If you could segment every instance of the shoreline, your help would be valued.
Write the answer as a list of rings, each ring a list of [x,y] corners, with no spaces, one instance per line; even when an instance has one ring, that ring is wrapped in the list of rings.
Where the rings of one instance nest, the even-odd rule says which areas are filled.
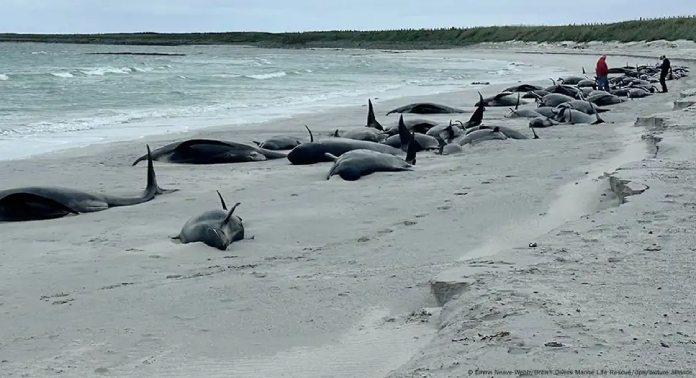
[[[62,137],[79,134],[84,138],[94,133],[94,141],[87,144],[67,147],[59,147],[43,152],[18,157],[2,158],[0,161],[14,161],[35,158],[49,158],[54,154],[64,152],[69,154],[76,151],[95,146],[101,146],[107,149],[109,145],[140,141],[169,139],[211,134],[220,135],[225,131],[234,130],[256,126],[262,127],[288,120],[310,116],[317,113],[338,112],[351,108],[365,107],[367,104],[355,105],[338,105],[332,104],[323,109],[304,110],[299,108],[291,110],[289,114],[284,116],[278,115],[260,121],[229,123],[193,128],[175,126],[173,130],[161,127],[168,119],[152,119],[141,123],[142,130],[153,130],[143,135],[137,136],[130,135],[118,137],[114,139],[105,140],[98,129],[58,134]],[[494,92],[521,80],[514,76],[510,76],[488,85],[477,85],[472,83],[480,80],[474,80],[459,90],[450,90],[422,95],[394,96],[394,89],[383,93],[392,93],[383,100],[381,95],[371,97],[381,103],[386,101],[385,107],[396,107],[405,102],[414,102],[427,97],[434,96],[459,97],[478,90]],[[544,52],[523,52],[512,49],[502,49],[496,44],[493,48],[481,48],[414,50],[419,53],[461,53],[475,54],[474,59],[486,60],[493,59],[513,62],[528,55],[548,54]],[[588,57],[594,57],[594,53],[588,51],[575,54],[583,57],[584,67],[594,63]],[[188,122],[193,123],[201,119],[215,119],[221,116],[209,115],[207,116],[192,116]],[[473,110],[473,104],[449,104],[455,107],[459,106],[469,111]],[[529,83],[545,85],[549,83],[545,80],[528,80]],[[553,61],[560,62],[552,59],[552,64],[547,64],[546,68],[564,68],[555,65]],[[632,55],[618,54],[613,57],[636,57]],[[356,102],[357,97],[348,97],[349,102]],[[417,86],[404,86],[405,90],[417,88]],[[287,129],[278,129],[279,132],[294,132]],[[469,118],[465,113],[459,117],[453,118]],[[407,115],[406,117],[418,118],[418,115]],[[562,55],[564,52],[557,52],[550,55]],[[69,139],[65,144],[75,144]],[[178,122],[184,122],[187,118],[181,118]],[[50,135],[36,137],[50,138]],[[251,141],[246,141],[242,143],[251,143]],[[361,51],[365,49],[354,49]]]
[[[224,123],[220,120],[221,114],[200,115],[176,118],[172,121],[171,118],[145,120],[128,127],[127,129],[140,128],[142,135],[115,133],[112,139],[106,139],[102,136],[103,130],[95,129],[73,132],[33,136],[33,138],[44,139],[58,138],[65,141],[65,145],[74,145],[67,147],[55,144],[52,150],[16,157],[1,158],[0,161],[14,161],[26,159],[48,157],[55,153],[65,152],[70,154],[70,150],[81,150],[94,146],[101,146],[105,148],[114,143],[123,143],[210,134],[220,135],[225,131],[231,131],[253,127],[267,128],[271,125],[294,119],[309,117],[313,115],[334,112],[341,113],[349,109],[365,108],[368,97],[348,96],[339,100],[347,101],[348,105],[337,105],[338,99],[325,100],[319,104],[300,104],[289,108],[286,115],[277,114],[280,108],[267,108],[273,115],[263,116],[259,114],[240,116],[244,118],[262,118],[261,120],[248,122]],[[496,91],[520,80],[516,75],[496,77],[485,81],[491,83],[487,85],[473,84],[482,80],[476,78],[461,84],[461,88],[456,90],[450,89],[455,84],[445,87],[440,91],[417,95],[410,94],[420,87],[417,85],[405,85],[399,89],[372,93],[376,95],[369,97],[386,107],[395,107],[407,102],[414,102],[430,96],[458,97],[479,90],[484,91]],[[473,111],[473,104],[454,103],[449,105]],[[499,55],[485,52],[479,60],[498,59]],[[199,127],[180,126],[185,123],[194,124],[201,121],[205,124],[214,123],[218,124]],[[516,56],[506,55],[503,60],[514,64]],[[452,50],[431,50],[435,53],[453,54]],[[277,129],[281,132],[298,132],[303,135],[302,130]],[[76,146],[75,140],[87,139],[93,140]],[[174,122],[177,126],[163,127],[167,122]],[[564,69],[561,67],[551,66],[544,69]],[[539,83],[539,80],[530,79],[529,82]],[[469,117],[467,113],[458,118]],[[398,92],[410,93],[404,95]],[[242,143],[252,143],[250,140]]]
[[[529,222],[555,203],[550,193],[585,178],[586,169],[622,153],[625,136],[616,132],[639,116],[670,109],[684,82],[671,81],[669,93],[615,106],[605,117],[610,124],[595,126],[561,126],[538,130],[541,140],[495,141],[470,148],[461,156],[434,156],[423,152],[413,173],[376,174],[354,182],[325,179],[328,164],[300,167],[281,161],[194,167],[155,162],[159,186],[180,188],[182,192],[160,197],[147,204],[43,222],[4,225],[8,234],[1,253],[3,324],[10,324],[1,336],[12,343],[0,347],[9,372],[45,376],[58,372],[81,376],[107,372],[114,375],[183,376],[204,372],[209,376],[282,376],[290,360],[297,376],[311,371],[348,377],[391,372],[397,377],[430,368],[435,375],[442,359],[430,359],[452,326],[471,319],[452,310],[453,301],[440,310],[430,290],[430,280],[448,270],[468,263],[459,260],[464,252],[498,237],[506,227]],[[111,192],[136,190],[144,185],[144,166],[130,167],[133,158],[142,155],[146,141],[153,148],[172,140],[173,134],[61,152],[12,162],[0,170],[12,186],[36,184],[37,175],[43,182]],[[164,236],[176,232],[190,215],[218,205],[215,192],[218,188],[228,201],[239,201],[249,236],[222,252],[198,245],[174,245]],[[284,132],[303,134],[302,124],[308,123],[317,136],[343,127],[363,127],[366,107],[357,106],[281,122],[235,128],[232,140],[243,141]],[[413,98],[453,105],[476,102],[478,96],[470,91]],[[526,120],[504,120],[507,109],[488,108],[484,120],[526,130]],[[558,62],[579,73],[581,65],[594,64],[595,56],[581,58],[544,57],[543,63]],[[379,122],[386,126],[399,117],[383,115],[390,107],[410,100],[374,101]],[[325,363],[321,370],[308,360],[322,350]],[[229,137],[230,129],[205,132],[208,137]],[[490,299],[483,284],[477,286],[484,305]],[[462,369],[463,364],[447,360],[444,369]],[[423,117],[445,123],[450,116]],[[443,359],[458,351],[447,349]],[[492,52],[496,57],[515,54]],[[515,250],[518,260],[527,257]]]

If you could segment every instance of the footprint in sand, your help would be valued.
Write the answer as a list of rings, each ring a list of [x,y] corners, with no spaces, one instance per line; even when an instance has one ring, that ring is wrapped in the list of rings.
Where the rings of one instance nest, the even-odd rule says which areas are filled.
[[[66,304],[73,301],[75,300],[73,298],[69,298],[70,294],[66,293],[57,293],[59,294],[47,295],[41,295],[40,299],[47,302],[52,301],[52,305],[56,305]]]
[[[379,237],[383,235],[388,234],[394,232],[392,231],[394,230],[386,228],[388,229],[384,229],[377,231],[377,237]],[[362,236],[356,241],[360,243],[371,241],[371,238],[367,236]]]

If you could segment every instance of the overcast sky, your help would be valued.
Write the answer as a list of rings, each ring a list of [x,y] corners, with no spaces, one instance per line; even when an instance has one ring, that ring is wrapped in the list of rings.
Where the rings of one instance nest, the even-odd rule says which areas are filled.
[[[269,31],[273,32],[292,31],[348,29],[365,30],[434,27],[459,27],[510,24],[558,24],[613,21],[638,18],[690,14],[696,14],[696,0],[294,0],[0,0],[0,32],[35,33],[76,33],[153,31],[159,32],[228,31]]]

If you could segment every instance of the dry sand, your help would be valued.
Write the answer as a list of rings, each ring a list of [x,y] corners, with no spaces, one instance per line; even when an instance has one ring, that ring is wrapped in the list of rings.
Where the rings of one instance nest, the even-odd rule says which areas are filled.
[[[0,270],[0,373],[10,377],[384,377],[462,377],[471,369],[693,367],[693,283],[690,220],[696,201],[692,197],[690,108],[668,113],[649,127],[634,127],[635,118],[669,111],[688,81],[669,82],[672,91],[616,106],[603,116],[610,124],[562,126],[537,131],[542,139],[494,141],[468,147],[463,155],[443,156],[421,153],[414,172],[373,174],[354,183],[326,177],[330,164],[292,166],[285,160],[213,166],[191,166],[155,163],[160,187],[181,189],[145,204],[49,221],[1,225]],[[1,164],[2,187],[44,184],[112,192],[136,192],[145,185],[145,166],[130,167],[132,161],[145,152],[145,142],[153,148],[194,134],[174,134],[127,142],[74,149]],[[174,244],[166,236],[176,234],[191,215],[219,206],[216,189],[230,202],[242,202],[236,213],[244,218],[247,237],[223,252],[198,244]],[[194,135],[248,142],[288,131],[302,136],[304,123],[323,136],[338,128],[364,126],[365,107],[350,107],[263,124],[199,131]],[[462,50],[424,54],[463,54],[562,67],[579,73],[581,67],[593,67],[597,56],[534,55]],[[650,189],[619,207],[608,180],[596,178],[623,166],[631,167],[611,175],[650,185]],[[418,98],[471,109],[478,96],[470,91]],[[526,120],[502,119],[507,109],[489,108],[485,120],[529,131]],[[382,116],[391,108],[417,99],[373,101],[382,124],[395,123],[397,116]],[[437,289],[469,287],[442,308],[431,292],[431,280]],[[661,136],[657,158],[641,136],[648,133]],[[501,86],[481,87],[483,95],[495,94]],[[447,116],[426,117],[446,123]],[[550,341],[562,343],[560,347],[543,346]]]

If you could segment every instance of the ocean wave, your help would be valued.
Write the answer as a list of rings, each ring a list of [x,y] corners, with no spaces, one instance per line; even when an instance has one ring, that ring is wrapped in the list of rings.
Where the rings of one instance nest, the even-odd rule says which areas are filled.
[[[108,67],[83,68],[57,72],[50,72],[51,76],[62,78],[72,78],[76,76],[104,76],[108,74],[119,74],[124,75],[134,73],[148,73],[156,70],[155,68],[146,66],[122,67],[121,68],[106,66]],[[161,67],[162,70],[167,68]]]
[[[241,78],[259,80],[265,80],[284,77],[290,75],[301,75],[305,73],[312,73],[312,70],[308,69],[304,69],[302,70],[282,71],[278,71],[269,73],[257,74],[217,74],[211,75],[214,77],[230,79]]]
[[[49,74],[56,77],[65,78],[71,78],[75,76],[72,73],[68,72],[57,72],[53,73],[53,72]]]
[[[255,103],[229,102],[214,104],[196,105],[166,108],[133,110],[122,112],[111,112],[91,117],[35,122],[4,129],[0,134],[10,138],[84,131],[98,129],[118,128],[122,124],[146,120],[195,116],[203,114],[214,114],[230,110],[237,112],[249,109],[265,113],[267,108],[293,106],[301,106],[305,104],[316,104],[317,102],[364,95],[373,92],[382,92],[397,89],[407,84],[402,83],[390,85],[384,85],[378,88],[364,89],[347,89],[317,94],[303,94],[297,93],[290,96],[286,96],[269,101],[262,101]]]
[[[113,67],[96,67],[98,68],[86,69],[79,69],[83,74],[91,76],[103,76],[109,73],[116,74],[128,74],[134,71],[132,68],[126,67],[119,68]]]
[[[283,77],[288,75],[287,74],[287,73],[283,71],[279,71],[275,72],[263,74],[243,75],[243,76],[247,78],[260,80],[264,80]]]
[[[0,74],[0,81],[4,81],[9,80],[9,76],[5,74]]]
[[[518,74],[523,71],[521,69],[513,68],[504,68],[492,71],[488,71],[488,74],[490,74],[498,76],[507,76],[515,74]]]

